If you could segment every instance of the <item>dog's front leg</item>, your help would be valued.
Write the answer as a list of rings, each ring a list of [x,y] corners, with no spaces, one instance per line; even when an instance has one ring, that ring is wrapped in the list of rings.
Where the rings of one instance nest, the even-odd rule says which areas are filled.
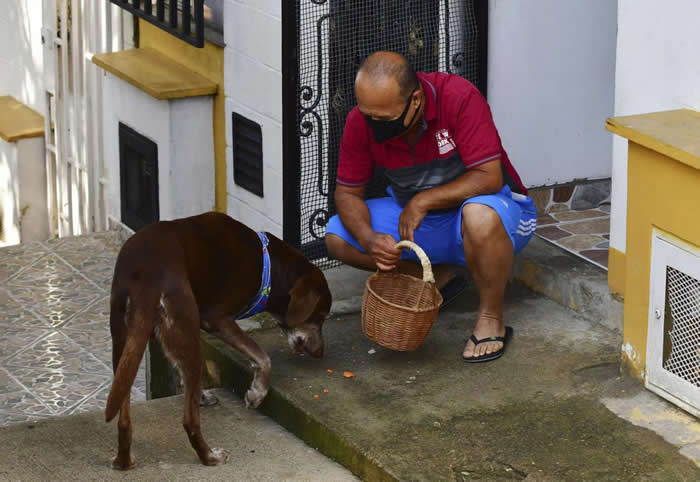
[[[252,363],[254,370],[254,378],[249,389],[246,393],[244,399],[247,407],[252,407],[257,408],[262,402],[268,392],[271,369],[271,362],[269,357],[255,341],[251,338],[230,318],[223,318],[210,323],[211,333],[228,343],[247,357]]]

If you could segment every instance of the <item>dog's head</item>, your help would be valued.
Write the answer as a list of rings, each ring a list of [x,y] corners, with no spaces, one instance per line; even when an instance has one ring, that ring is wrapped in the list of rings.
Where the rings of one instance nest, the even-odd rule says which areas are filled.
[[[332,299],[325,276],[319,269],[314,267],[310,272],[298,278],[289,293],[290,298],[286,313],[283,329],[287,335],[290,348],[297,353],[307,353],[312,356],[318,358],[322,357],[324,348],[322,333],[322,326],[329,313]]]

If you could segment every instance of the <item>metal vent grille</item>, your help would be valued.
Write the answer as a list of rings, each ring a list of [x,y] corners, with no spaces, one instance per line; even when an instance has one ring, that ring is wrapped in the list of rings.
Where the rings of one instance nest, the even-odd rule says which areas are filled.
[[[663,360],[663,368],[668,371],[700,388],[700,281],[668,265],[666,275],[667,286],[666,299]]]
[[[262,134],[260,125],[234,112],[232,116],[233,142],[233,154],[234,180],[235,184],[263,198],[263,167]]]

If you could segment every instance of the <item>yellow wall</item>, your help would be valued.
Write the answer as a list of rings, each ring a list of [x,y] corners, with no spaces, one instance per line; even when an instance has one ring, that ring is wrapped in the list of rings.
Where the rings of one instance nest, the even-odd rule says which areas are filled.
[[[682,163],[630,141],[629,143],[627,232],[625,286],[623,359],[629,364],[633,376],[643,377],[645,366],[649,302],[652,229],[656,227],[696,247],[700,245],[700,170]]]
[[[225,130],[226,126],[225,111],[224,78],[224,48],[206,41],[204,48],[196,48],[145,21],[139,19],[139,47],[149,47],[157,50],[192,70],[217,83],[218,87],[218,92],[214,99],[213,117],[212,121],[215,159],[215,205],[211,208],[221,212],[226,212],[226,139]]]

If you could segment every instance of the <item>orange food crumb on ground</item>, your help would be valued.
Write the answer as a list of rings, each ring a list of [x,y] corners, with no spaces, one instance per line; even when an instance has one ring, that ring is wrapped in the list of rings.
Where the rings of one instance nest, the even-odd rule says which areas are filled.
[[[320,398],[319,394],[314,394],[313,397],[314,399],[318,399]]]
[[[333,372],[333,370],[332,369],[328,369],[327,372],[328,374],[332,374]]]
[[[326,387],[325,389],[323,389],[324,394],[325,393],[329,393],[329,391]]]
[[[343,375],[346,378],[352,378],[356,375],[353,372],[349,371],[345,371]]]

